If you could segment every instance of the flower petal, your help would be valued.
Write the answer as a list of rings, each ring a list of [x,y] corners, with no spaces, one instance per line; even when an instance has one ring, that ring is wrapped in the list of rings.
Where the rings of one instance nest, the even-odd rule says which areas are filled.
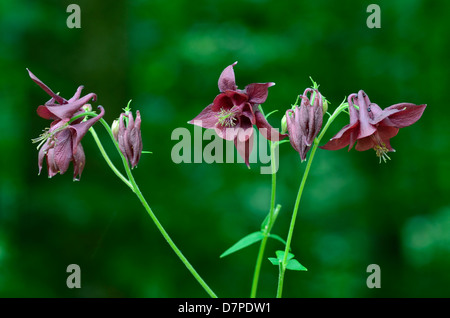
[[[217,95],[214,100],[212,106],[212,111],[217,112],[221,111],[222,110],[230,110],[234,105],[233,100],[227,94],[223,93],[222,93],[218,95]]]
[[[27,70],[31,79],[37,84],[48,94],[52,97],[60,104],[64,104],[66,101],[65,99],[60,96],[55,94],[51,89],[40,80],[27,68]]]
[[[38,107],[37,112],[39,116],[45,119],[61,119],[70,118],[85,104],[91,99],[94,101],[96,100],[96,94],[91,93],[71,103],[67,103],[63,105],[50,106],[42,105]]]
[[[87,132],[90,127],[91,127],[104,115],[105,111],[103,107],[102,106],[98,106],[99,109],[100,107],[100,114],[86,121],[82,121],[82,122],[74,125],[70,125],[69,128],[71,131],[73,135],[73,146],[72,144],[73,149],[73,153],[77,153],[76,152],[78,148],[78,144],[82,141],[81,140]]]
[[[369,115],[367,102],[365,97],[367,96],[365,92],[361,89],[358,93],[358,97],[357,100],[359,107],[359,114],[360,130],[357,138],[360,139],[364,138],[373,134],[376,130],[376,129],[370,122],[371,119]]]
[[[245,87],[245,91],[248,96],[249,101],[250,103],[261,104],[265,102],[267,98],[268,94],[268,87],[274,86],[276,84],[272,82],[268,82],[270,83],[256,83],[250,84]]]
[[[214,128],[218,122],[218,117],[217,119],[216,114],[217,113],[212,110],[213,104],[210,104],[199,113],[195,118],[188,122],[189,124],[193,124],[207,129]]]
[[[389,120],[392,124],[394,126],[398,128],[402,128],[413,124],[420,119],[427,105],[426,104],[418,105],[413,104],[409,103],[400,103],[388,107],[383,111],[395,110],[399,111],[389,116]]]
[[[357,143],[355,147],[355,150],[360,151],[365,151],[373,148],[377,145],[374,139],[370,136],[364,138],[358,139]]]
[[[224,92],[228,90],[236,90],[237,88],[235,81],[235,76],[233,68],[233,66],[237,64],[237,62],[234,63],[226,67],[222,72],[219,78],[218,83],[219,91]]]
[[[246,141],[242,141],[242,139],[237,136],[234,140],[234,143],[237,150],[239,154],[244,160],[244,161],[248,168],[250,168],[249,159],[251,153],[253,148],[253,142],[254,136],[252,132],[245,140]]]
[[[274,129],[269,123],[262,113],[260,111],[256,111],[255,113],[256,125],[260,133],[267,139],[274,142],[279,141],[287,137],[287,134],[283,134],[279,133],[278,129]]]
[[[75,181],[79,181],[81,177],[81,175],[85,165],[85,155],[84,150],[81,144],[82,143],[79,143],[75,153],[73,153],[73,165],[74,171],[73,180]]]
[[[59,171],[61,175],[65,173],[68,168],[73,156],[72,143],[72,135],[68,128],[56,133],[55,137],[57,141],[55,143],[53,156],[50,156],[50,149],[47,157],[49,159],[53,159],[55,165]]]

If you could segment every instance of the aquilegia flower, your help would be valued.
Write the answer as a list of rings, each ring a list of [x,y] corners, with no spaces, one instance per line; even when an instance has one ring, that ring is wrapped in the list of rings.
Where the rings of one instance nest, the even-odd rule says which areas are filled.
[[[256,125],[263,136],[272,141],[279,141],[288,135],[281,134],[268,123],[265,117],[257,107],[266,101],[268,93],[268,87],[275,85],[275,83],[255,83],[247,85],[243,90],[237,89],[233,67],[238,62],[235,62],[224,69],[219,78],[218,83],[220,94],[216,96],[212,104],[208,105],[202,112],[193,119],[189,123],[209,129],[214,129],[219,137],[228,140],[234,140],[235,145],[239,153],[244,160],[247,166],[249,166],[249,158],[253,145],[253,125]]]
[[[84,117],[76,118],[75,117],[85,112],[85,108],[90,111],[90,105],[86,103],[91,99],[95,100],[97,96],[93,93],[88,94],[80,98],[81,93],[83,86],[79,87],[74,95],[71,99],[67,100],[56,94],[33,74],[28,70],[31,79],[36,83],[51,96],[50,100],[36,109],[39,116],[45,119],[52,119],[53,121],[40,137],[33,139],[33,142],[39,142],[38,148],[39,152],[38,159],[39,175],[42,169],[42,165],[45,157],[47,160],[48,176],[52,177],[58,173],[64,174],[67,170],[71,161],[73,162],[74,170],[73,180],[79,180],[85,164],[85,156],[81,141],[88,130],[94,124],[104,115],[104,109],[100,106],[100,114],[88,120],[84,120]]]
[[[139,109],[136,113],[136,120],[134,120],[132,113],[129,111],[121,114],[118,122],[115,120],[112,126],[112,129],[115,140],[118,142],[120,151],[131,165],[131,168],[133,168],[138,164],[143,147],[142,143],[141,130],[141,119]],[[126,122],[124,117],[129,118]]]
[[[351,94],[348,98],[349,107],[350,123],[342,128],[329,142],[320,148],[330,150],[337,150],[349,146],[349,151],[357,141],[355,148],[358,151],[364,151],[370,149],[374,149],[381,162],[391,158],[386,153],[395,151],[390,144],[390,139],[398,134],[399,128],[403,128],[411,125],[420,119],[427,105],[426,104],[418,105],[407,103],[401,103],[390,106],[382,110],[376,103],[371,103],[367,95],[364,91],[360,90],[357,94]],[[357,105],[359,110],[354,107]]]
[[[321,129],[323,120],[323,97],[317,89],[307,88],[300,97],[302,100],[300,106],[301,107],[295,106],[294,110],[292,109],[287,110],[285,115],[287,127],[289,134],[289,139],[292,146],[299,154],[302,161],[306,160],[306,155],[315,139]],[[310,98],[306,95],[310,92]]]

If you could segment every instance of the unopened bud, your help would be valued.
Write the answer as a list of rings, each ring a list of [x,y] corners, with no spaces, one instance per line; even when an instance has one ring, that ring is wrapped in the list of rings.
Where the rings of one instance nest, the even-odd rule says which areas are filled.
[[[285,134],[287,131],[287,124],[286,115],[284,115],[281,121],[281,134]]]
[[[323,114],[324,116],[327,112],[328,108],[328,103],[326,99],[324,97],[323,106],[322,104],[323,110]]]
[[[111,127],[111,130],[113,134],[115,140],[118,141],[119,124],[119,121],[118,120],[114,120]]]
[[[87,112],[91,112],[92,110],[92,106],[90,104],[86,104],[82,106],[83,110]]]

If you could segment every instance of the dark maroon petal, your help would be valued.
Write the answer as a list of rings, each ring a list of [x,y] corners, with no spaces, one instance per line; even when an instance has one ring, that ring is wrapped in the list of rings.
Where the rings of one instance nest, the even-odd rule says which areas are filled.
[[[211,108],[213,112],[218,112],[222,110],[230,110],[234,105],[232,100],[227,94],[223,93],[218,95],[217,95],[213,102],[212,108]]]
[[[87,132],[89,129],[91,127],[103,116],[105,112],[103,107],[99,105],[100,110],[100,114],[95,117],[91,118],[88,120],[74,125],[70,125],[69,128],[70,129],[72,134],[73,134],[73,153],[76,153],[78,145],[81,141],[81,140]]]
[[[241,116],[237,119],[239,120],[237,125],[236,126],[237,134],[236,138],[238,138],[240,142],[241,141],[246,141],[253,133],[253,126],[251,121],[248,117],[244,116]]]
[[[397,135],[399,128],[394,127],[390,126],[385,126],[381,125],[377,128],[377,132],[381,140],[384,142]]]
[[[291,144],[292,147],[298,152],[300,152],[301,146],[302,134],[299,123],[298,125],[297,122],[299,113],[299,109],[296,105],[295,110],[295,111],[291,109],[286,111],[286,118],[287,128],[289,135],[289,140]]]
[[[66,172],[73,157],[72,142],[72,137],[71,133],[68,129],[64,129],[56,134],[55,137],[57,141],[55,143],[53,157],[55,165],[58,167],[59,172],[61,175]]]
[[[397,110],[399,111],[389,116],[389,120],[392,124],[394,126],[398,128],[402,128],[413,124],[420,119],[427,105],[426,104],[418,105],[413,104],[409,103],[400,103],[388,107],[383,111]]]
[[[327,143],[323,146],[318,147],[327,150],[338,150],[343,148],[349,145],[349,151],[353,146],[357,139],[359,132],[359,121],[358,119],[359,115],[358,111],[354,106],[354,101],[357,97],[357,94],[352,94],[348,96],[348,107],[350,119],[350,123],[345,126]]]
[[[61,119],[70,118],[84,105],[91,99],[95,101],[96,99],[96,94],[91,93],[73,102],[62,105],[52,106],[38,106],[37,112],[39,116],[45,119]]]
[[[365,151],[373,148],[378,145],[377,144],[372,136],[369,136],[364,138],[358,139],[356,146],[355,145],[355,149],[358,151]]]
[[[239,154],[244,160],[244,161],[248,168],[250,168],[249,159],[251,153],[253,148],[253,138],[254,140],[253,134],[251,134],[244,140],[246,141],[242,141],[242,139],[237,136],[234,140],[234,143],[237,150]]]
[[[215,128],[215,131],[218,136],[223,139],[228,140],[234,140],[238,133],[239,127],[230,127],[219,125],[218,124]]]
[[[266,118],[264,116],[260,111],[256,111],[255,116],[256,121],[256,125],[260,133],[267,139],[275,142],[283,139],[288,136],[286,135],[288,134],[280,134],[278,130],[273,128],[268,122]],[[288,117],[286,114],[286,118]]]
[[[246,94],[240,93],[236,91],[226,91],[225,94],[230,97],[233,106],[240,106],[247,102],[248,101],[248,97]]]
[[[270,83],[255,83],[247,85],[245,88],[250,103],[261,104],[265,102],[267,98],[268,94],[268,87],[274,86],[276,84],[272,82],[268,82]]]
[[[365,98],[367,96],[364,91],[360,90],[358,93],[358,98],[357,100],[359,108],[359,113],[360,131],[357,138],[360,139],[364,138],[373,134],[376,130],[376,129],[370,122],[371,119],[369,115],[368,108]]]
[[[68,100],[68,104],[69,103],[73,102],[80,98],[81,94],[82,89],[83,91],[84,86],[80,85],[82,86],[79,86],[76,92],[73,97]]]
[[[241,113],[242,116],[246,116],[250,121],[252,125],[256,124],[256,120],[255,113],[252,106],[248,103],[245,103],[242,108]],[[258,110],[255,112],[259,112]]]
[[[233,66],[237,64],[237,62],[236,62],[231,65],[230,65],[223,70],[219,78],[218,83],[219,91],[224,92],[228,90],[236,90],[237,88],[235,81],[235,76],[233,68]]]
[[[49,148],[46,154],[47,158],[47,162],[48,176],[50,178],[57,174],[59,171],[59,169],[55,161],[54,154],[54,148]]]
[[[126,144],[126,140],[125,136],[126,130],[123,117],[126,115],[123,113],[121,113],[119,119],[119,125],[118,138],[118,142],[119,148],[124,157],[127,158]]]
[[[325,145],[318,147],[325,150],[338,150],[343,148],[347,146],[349,146],[349,151],[353,146],[353,145],[356,140],[356,136],[358,131],[359,125],[357,124],[352,125],[354,126],[346,125],[339,133],[340,136],[337,138],[336,136],[331,139]]]
[[[388,117],[400,111],[401,110],[395,109],[387,109],[383,110],[376,104],[372,103],[370,106],[371,114],[372,112],[373,117],[370,121],[371,124],[376,125],[383,121],[384,121],[385,125],[389,125],[392,126],[394,125],[390,122]]]
[[[82,143],[79,143],[75,153],[73,153],[73,163],[74,171],[73,180],[75,181],[79,181],[81,177],[81,175],[85,165],[85,155],[84,150],[81,144]]]
[[[64,104],[66,101],[65,99],[60,96],[56,95],[51,89],[40,80],[27,68],[27,70],[31,79],[37,84],[48,94],[52,97],[60,104]]]
[[[189,124],[193,124],[204,128],[210,129],[215,127],[218,122],[217,113],[212,110],[213,103],[209,105],[200,112],[195,118],[188,122]]]
[[[136,113],[136,119],[134,123],[134,126],[131,131],[129,137],[131,146],[132,146],[133,151],[133,155],[131,159],[130,159],[132,167],[133,168],[138,164],[142,150],[143,146],[142,147],[141,128],[141,119],[139,110],[137,110]]]

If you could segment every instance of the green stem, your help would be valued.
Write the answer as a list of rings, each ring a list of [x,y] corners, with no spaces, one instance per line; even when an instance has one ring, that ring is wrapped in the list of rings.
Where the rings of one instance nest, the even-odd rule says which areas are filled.
[[[283,260],[280,265],[280,269],[279,276],[277,292],[277,298],[281,298],[282,294],[285,271],[286,271],[288,252],[289,252],[294,230],[296,218],[297,217],[299,205],[304,188],[311,166],[314,156],[319,144],[325,133],[331,124],[334,120],[344,109],[348,107],[348,103],[342,103],[334,112],[330,117],[319,135],[314,141],[314,144],[311,150],[307,163],[300,185],[295,204],[291,220],[290,226],[286,243],[285,251]]]
[[[93,128],[91,127],[89,130],[91,133],[102,155],[109,166],[116,175],[133,191],[134,191],[132,184],[125,178],[115,166],[110,159],[100,141],[97,134]]]
[[[264,236],[261,242],[256,262],[253,280],[251,292],[251,298],[255,298],[257,290],[259,278],[262,262],[267,241],[269,237],[271,229],[273,225],[273,217],[275,206],[276,184],[276,161],[275,150],[278,145],[278,142],[270,142],[271,156],[271,162],[272,182],[271,199],[269,217],[268,221],[263,231]]]
[[[102,154],[110,167],[123,182],[128,185],[136,195],[155,224],[162,235],[176,254],[185,265],[191,273],[210,296],[214,298],[218,297],[204,281],[175,244],[159,221],[144,197],[137,184],[133,176],[130,168],[126,159],[121,152],[117,143],[109,126],[105,120],[102,118],[99,120],[108,132],[117,150],[121,157],[127,175],[129,179],[128,181],[115,167],[109,159],[94,129],[91,126],[90,130]]]
[[[134,191],[137,196],[162,235],[175,253],[180,259],[195,278],[205,290],[213,299],[218,297],[204,281],[182,253],[175,244],[167,233],[162,225],[159,221],[144,197],[141,192],[137,185],[129,167],[125,159],[123,157],[125,169],[128,176],[134,189]]]

